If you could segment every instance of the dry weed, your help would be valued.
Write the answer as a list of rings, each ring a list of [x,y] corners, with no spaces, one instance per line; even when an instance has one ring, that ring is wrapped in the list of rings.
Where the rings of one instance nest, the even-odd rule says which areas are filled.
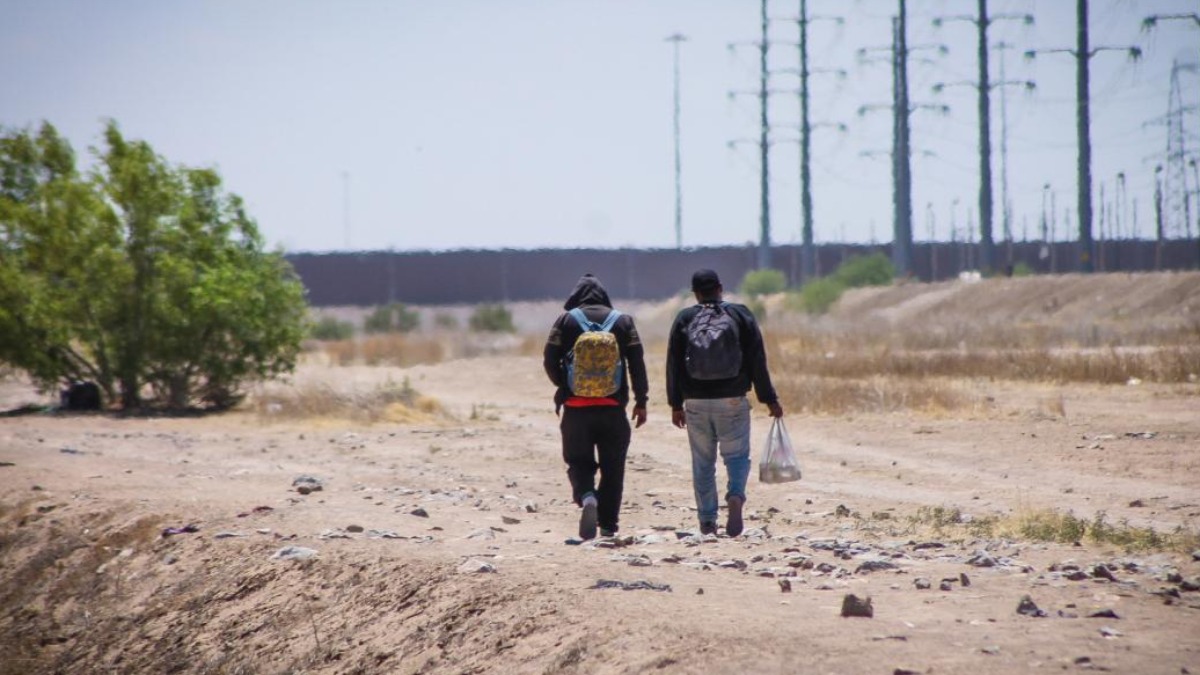
[[[343,392],[323,383],[263,393],[253,397],[252,408],[262,419],[341,419],[370,422],[383,421],[401,423],[425,421],[443,415],[444,411],[439,402],[416,392],[407,379],[398,384],[390,380],[367,392]]]

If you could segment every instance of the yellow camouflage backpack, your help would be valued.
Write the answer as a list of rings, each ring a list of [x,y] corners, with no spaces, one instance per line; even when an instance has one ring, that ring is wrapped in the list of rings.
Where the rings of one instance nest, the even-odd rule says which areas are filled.
[[[611,331],[621,313],[613,309],[602,323],[590,322],[580,308],[573,308],[569,313],[583,330],[567,357],[567,369],[568,387],[574,395],[584,397],[606,397],[615,394],[621,386],[623,372],[617,338]]]

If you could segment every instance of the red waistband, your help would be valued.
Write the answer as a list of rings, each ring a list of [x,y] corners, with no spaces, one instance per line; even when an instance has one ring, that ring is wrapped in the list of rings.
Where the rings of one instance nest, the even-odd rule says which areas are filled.
[[[608,397],[587,397],[571,396],[565,401],[564,405],[568,407],[584,407],[607,406],[618,406],[619,404],[616,399]]]

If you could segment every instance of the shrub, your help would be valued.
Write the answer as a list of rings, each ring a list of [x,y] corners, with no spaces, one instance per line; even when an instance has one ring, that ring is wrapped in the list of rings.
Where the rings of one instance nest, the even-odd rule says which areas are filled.
[[[325,341],[340,340],[346,340],[352,338],[355,332],[355,328],[352,322],[340,320],[334,317],[329,316],[325,316],[312,325],[310,332],[310,336],[314,339]]]
[[[459,320],[452,314],[441,312],[434,315],[434,323],[437,328],[451,330],[459,328]]]
[[[748,272],[740,285],[740,294],[752,298],[759,296],[782,292],[787,286],[786,278],[783,272],[775,269],[761,269]]]
[[[397,332],[407,333],[412,331],[420,326],[420,315],[415,311],[409,309],[401,303],[393,303],[377,307],[364,320],[364,332],[371,334]]]
[[[515,332],[515,325],[513,324],[511,312],[504,306],[499,304],[483,305],[477,307],[469,318],[469,326],[471,330],[481,332]]]
[[[833,277],[823,277],[812,281],[804,285],[799,291],[800,305],[804,311],[813,314],[825,314],[830,308],[840,297],[845,289],[843,283]]]
[[[832,276],[846,288],[853,288],[869,286],[887,285],[891,283],[895,275],[894,267],[888,258],[882,253],[877,253],[867,256],[859,256],[851,257],[840,265]]]

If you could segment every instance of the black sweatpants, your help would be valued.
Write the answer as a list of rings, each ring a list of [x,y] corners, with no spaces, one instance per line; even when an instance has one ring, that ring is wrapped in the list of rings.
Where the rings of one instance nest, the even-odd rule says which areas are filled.
[[[572,488],[574,502],[579,505],[587,492],[594,492],[598,502],[598,523],[601,528],[615,532],[618,528],[619,514],[622,497],[626,457],[631,438],[631,428],[622,406],[595,406],[591,407],[564,407],[560,425],[563,447],[563,458],[568,466],[567,472]],[[597,468],[601,472],[598,489],[595,482]]]

